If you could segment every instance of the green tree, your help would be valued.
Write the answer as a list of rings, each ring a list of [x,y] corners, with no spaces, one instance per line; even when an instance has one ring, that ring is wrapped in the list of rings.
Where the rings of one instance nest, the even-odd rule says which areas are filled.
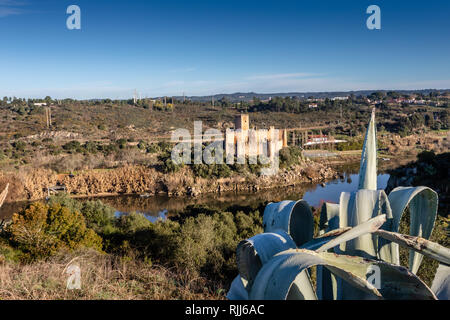
[[[72,211],[68,208],[57,204],[51,206],[41,203],[33,203],[26,208],[13,215],[11,224],[8,227],[7,231],[10,235],[10,241],[22,251],[25,259],[30,260],[47,257],[56,253],[61,250],[73,250],[83,247],[90,247],[100,251],[102,247],[102,239],[91,229],[87,227],[83,216],[80,212]]]

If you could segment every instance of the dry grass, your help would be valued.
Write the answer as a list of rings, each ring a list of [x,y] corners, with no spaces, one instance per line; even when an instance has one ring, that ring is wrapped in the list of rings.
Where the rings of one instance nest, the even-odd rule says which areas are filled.
[[[210,283],[205,278],[193,277],[185,272],[174,272],[165,268],[138,261],[132,258],[121,258],[92,251],[83,251],[76,254],[61,254],[46,261],[40,261],[30,264],[19,264],[3,261],[0,267],[0,299],[39,300],[83,299],[92,300],[104,299],[109,300],[123,299],[128,300],[150,299],[163,300],[181,299],[185,300],[196,299],[224,299],[223,290]],[[81,270],[81,290],[70,290],[65,287],[69,276],[66,272],[70,264],[77,264]]]

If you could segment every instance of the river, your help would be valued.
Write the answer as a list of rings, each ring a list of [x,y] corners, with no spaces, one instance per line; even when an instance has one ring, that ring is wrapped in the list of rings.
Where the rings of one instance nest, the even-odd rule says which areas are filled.
[[[158,195],[145,198],[138,196],[119,196],[79,199],[82,201],[98,199],[116,209],[116,215],[125,214],[131,212],[139,212],[145,214],[150,221],[163,220],[168,216],[179,214],[189,205],[204,205],[220,209],[224,209],[231,206],[256,206],[261,203],[266,202],[276,202],[284,200],[294,200],[305,199],[311,206],[318,207],[324,201],[329,202],[338,203],[341,192],[345,191],[348,192],[356,191],[358,184],[358,174],[354,173],[354,169],[349,172],[344,172],[341,178],[323,184],[304,184],[293,187],[286,187],[260,191],[252,193],[239,193],[209,194],[196,197],[171,197],[163,195]],[[12,204],[5,204],[0,210],[0,219],[9,219],[13,213],[24,207],[28,203],[14,203]],[[385,189],[389,178],[389,174],[378,174],[378,189]]]

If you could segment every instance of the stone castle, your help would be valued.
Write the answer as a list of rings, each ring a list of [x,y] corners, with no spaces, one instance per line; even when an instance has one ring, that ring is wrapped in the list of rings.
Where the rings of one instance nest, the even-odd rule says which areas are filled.
[[[272,159],[276,155],[281,148],[287,147],[287,129],[279,130],[274,127],[270,125],[269,129],[250,129],[249,116],[248,114],[240,114],[235,117],[235,129],[233,130],[227,129],[225,133],[225,146],[226,154],[236,154],[237,158],[244,157],[248,157],[250,158],[265,155]]]

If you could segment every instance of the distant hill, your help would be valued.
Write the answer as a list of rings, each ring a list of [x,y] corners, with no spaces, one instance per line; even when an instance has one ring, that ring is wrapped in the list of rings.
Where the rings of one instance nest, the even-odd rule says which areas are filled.
[[[246,101],[250,101],[255,97],[264,100],[275,97],[296,97],[301,99],[310,97],[317,98],[331,98],[341,96],[349,96],[353,94],[357,96],[361,95],[366,96],[374,92],[385,92],[394,91],[403,94],[421,93],[426,95],[432,92],[441,91],[439,92],[450,91],[450,89],[443,89],[439,90],[433,89],[423,89],[421,90],[370,90],[348,91],[322,92],[298,92],[276,93],[262,93],[248,92],[246,93],[240,92],[229,94],[218,94],[211,96],[187,96],[184,98],[194,101],[204,102],[209,101],[213,98],[216,102],[224,97],[229,101],[233,102]],[[184,96],[175,96],[174,98],[178,100],[182,100]]]

